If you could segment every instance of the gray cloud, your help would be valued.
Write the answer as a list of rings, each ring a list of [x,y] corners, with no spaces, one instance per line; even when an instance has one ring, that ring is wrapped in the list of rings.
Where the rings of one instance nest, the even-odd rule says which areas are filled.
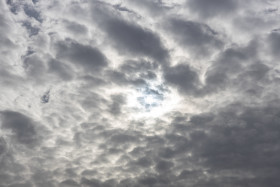
[[[145,56],[150,57],[156,60],[161,64],[167,64],[169,55],[168,56],[168,51],[164,48],[162,43],[159,37],[151,31],[147,29],[129,22],[123,20],[115,19],[110,19],[106,24],[105,28],[108,35],[114,42],[114,45],[119,52],[127,54],[132,56],[136,55],[141,56]]]
[[[201,23],[191,21],[187,21],[175,18],[168,21],[165,27],[171,32],[172,36],[176,42],[185,47],[189,48],[191,52],[195,54],[195,56],[200,57],[208,56],[209,54],[213,53],[213,50],[217,49],[221,49],[224,45],[222,40],[220,39],[219,38],[219,34],[208,26],[208,25]]]
[[[155,70],[159,67],[157,63],[143,60],[136,61],[134,60],[128,60],[122,64],[120,68],[122,72],[131,73],[144,72],[150,70]]]
[[[39,12],[32,6],[25,4],[23,8],[25,14],[30,17],[33,18],[39,22],[42,22],[43,21],[41,17]]]
[[[23,62],[23,66],[28,75],[32,80],[34,76],[35,77],[37,78],[33,80],[36,81],[34,82],[41,83],[45,81],[45,77],[41,75],[45,75],[46,71],[46,65],[43,58],[40,58],[42,57],[35,53],[33,54],[31,54],[25,57],[24,58]]]
[[[0,139],[0,157],[2,160],[2,155],[4,155],[6,153],[7,149],[7,144],[4,138],[2,136]]]
[[[214,62],[210,65],[205,74],[205,82],[204,87],[198,90],[197,94],[202,95],[209,94],[225,89],[239,87],[241,91],[246,90],[250,90],[247,88],[252,87],[256,83],[260,83],[264,82],[268,77],[266,76],[271,69],[269,66],[265,65],[261,58],[258,57],[258,53],[261,49],[258,42],[253,40],[246,46],[233,46],[220,53]],[[242,85],[242,81],[244,84],[244,89],[237,86]]]
[[[15,14],[16,14],[19,8],[19,5],[18,5],[14,2],[12,0],[8,0],[6,1],[7,3],[10,7],[10,11]]]
[[[9,24],[10,20],[4,13],[5,13],[4,8],[4,2],[2,6],[1,4],[1,9],[3,9],[3,11],[1,11],[0,18],[0,29],[1,35],[0,37],[1,45],[0,49],[2,53],[3,57],[7,55],[10,51],[10,50],[15,49],[16,45],[14,43],[10,34],[10,33],[12,30],[13,29],[11,25]]]
[[[107,59],[101,51],[96,48],[92,47],[88,45],[84,45],[74,41],[70,40],[66,40],[58,43],[57,48],[58,52],[57,53],[57,57],[68,62],[70,62],[79,67],[81,67],[86,71],[90,71],[97,72],[101,70],[108,65]]]
[[[188,93],[194,94],[196,91],[199,84],[199,79],[197,73],[193,70],[191,69],[189,65],[185,64],[179,64],[173,67],[170,67],[165,70],[165,77],[166,81],[172,85],[175,85],[179,90],[183,92]]]
[[[63,80],[68,81],[66,80],[71,80],[73,77],[73,72],[72,70],[67,64],[63,63],[62,62],[55,59],[50,59],[48,62],[48,71],[49,73],[57,75],[59,77]]]
[[[190,10],[194,13],[205,18],[210,17],[217,16],[221,16],[226,15],[234,11],[238,8],[239,2],[238,0],[237,1],[235,0],[187,0],[187,6],[189,6]]]
[[[65,20],[65,22],[64,20],[65,26],[69,31],[74,33],[75,34],[80,34],[82,35],[87,34],[88,30],[86,26],[80,24],[72,21]]]
[[[141,59],[137,60],[130,60],[124,61],[122,65],[121,64],[118,70],[112,70],[107,72],[110,81],[116,84],[124,86],[130,85],[131,86],[142,87],[146,85],[149,80],[154,80],[158,77],[157,72],[159,68],[159,64],[155,62],[152,62]]]
[[[3,111],[1,112],[2,118],[2,128],[7,129],[12,131],[14,137],[18,143],[20,143],[24,144],[28,146],[32,146],[38,143],[39,141],[36,130],[34,122],[31,119],[24,115],[18,112],[10,111]]]
[[[280,36],[279,32],[271,32],[273,33],[269,34],[268,41],[269,39],[269,46],[271,50],[273,56],[274,55],[275,57],[279,57],[279,52],[278,54],[277,48],[279,48]]]
[[[239,176],[237,174],[236,178],[232,178],[232,181],[228,181],[230,186],[239,182],[243,185],[246,180],[251,185],[263,186],[270,180],[270,185],[276,186],[276,176],[278,172],[278,167],[274,164],[278,162],[276,157],[272,156],[277,154],[277,150],[273,147],[277,145],[278,139],[276,134],[278,133],[276,120],[278,116],[279,109],[275,106],[253,107],[239,107],[232,109],[230,105],[214,118],[214,120],[198,125],[206,125],[210,127],[210,132],[206,134],[204,133],[198,137],[192,136],[193,141],[204,142],[200,148],[193,152],[195,157],[202,157],[206,158],[204,163],[206,166],[211,168],[211,172],[224,170],[229,172],[229,174],[234,174],[234,170],[242,175]],[[264,170],[273,172],[267,175],[262,172]],[[222,173],[219,173],[220,177],[223,178]],[[261,146],[271,145],[265,148]]]
[[[39,32],[39,28],[35,27],[32,26],[30,22],[24,22],[23,25],[27,30],[29,34],[30,37],[34,35],[37,35]]]
[[[128,76],[122,72],[116,71],[109,71],[108,74],[109,80],[110,80],[114,83],[118,84],[119,85],[128,86],[126,85],[138,86],[142,86],[146,85],[146,81],[140,77],[132,77]]]
[[[122,112],[122,105],[126,104],[125,103],[125,97],[122,95],[113,95],[111,96],[112,100],[112,104],[110,106],[109,112],[114,115],[120,115]]]

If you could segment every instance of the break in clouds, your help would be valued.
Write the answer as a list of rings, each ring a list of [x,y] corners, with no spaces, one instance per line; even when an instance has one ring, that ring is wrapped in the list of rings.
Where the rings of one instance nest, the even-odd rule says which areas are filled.
[[[0,0],[0,187],[7,187],[269,187],[278,187],[280,171],[280,68],[279,64],[280,54],[280,2],[276,0],[116,0],[70,0],[66,1],[50,0]]]

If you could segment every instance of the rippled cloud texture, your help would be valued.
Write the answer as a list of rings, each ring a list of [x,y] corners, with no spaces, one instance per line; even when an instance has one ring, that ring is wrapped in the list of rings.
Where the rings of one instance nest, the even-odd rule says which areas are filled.
[[[280,67],[279,63],[280,53],[280,2],[276,0],[118,0],[111,1],[83,0],[69,0],[65,1],[51,0],[0,0],[0,187],[7,187],[268,187],[279,187],[280,163]]]

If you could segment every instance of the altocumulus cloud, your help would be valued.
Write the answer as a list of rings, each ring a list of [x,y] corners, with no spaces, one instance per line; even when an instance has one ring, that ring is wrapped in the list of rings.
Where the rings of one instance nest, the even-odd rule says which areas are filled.
[[[54,1],[28,0],[0,0],[0,187],[173,187],[246,187],[278,187],[280,170],[280,99],[279,95],[280,69],[279,63],[280,31],[278,22],[280,2],[267,0],[246,1],[234,0],[143,0],[90,1],[84,0]]]

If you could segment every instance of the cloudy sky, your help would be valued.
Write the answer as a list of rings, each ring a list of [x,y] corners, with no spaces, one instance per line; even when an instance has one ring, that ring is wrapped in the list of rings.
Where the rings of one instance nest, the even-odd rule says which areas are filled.
[[[280,49],[280,0],[64,0],[0,0],[0,187],[269,187],[279,187],[280,163]]]

